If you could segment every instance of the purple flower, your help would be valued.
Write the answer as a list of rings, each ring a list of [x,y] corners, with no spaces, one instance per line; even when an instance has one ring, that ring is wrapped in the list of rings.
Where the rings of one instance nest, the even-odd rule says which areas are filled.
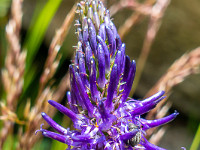
[[[79,25],[77,28],[78,38],[78,42],[76,51],[74,64],[70,65],[70,75],[71,91],[66,93],[70,109],[52,100],[48,100],[49,104],[53,106],[62,113],[68,116],[73,122],[75,130],[66,129],[59,125],[49,117],[45,112],[41,113],[44,119],[56,132],[49,131],[41,128],[40,130],[45,137],[48,137],[67,144],[70,149],[82,149],[86,150],[95,149],[101,150],[102,149],[110,150],[117,149],[147,149],[149,150],[162,149],[148,142],[145,137],[145,130],[165,124],[173,120],[178,114],[176,111],[172,114],[163,118],[155,120],[146,120],[140,117],[141,115],[147,113],[157,105],[161,100],[165,98],[163,90],[142,101],[132,99],[128,97],[134,80],[136,69],[136,65],[135,61],[131,61],[129,57],[125,55],[125,44],[122,43],[115,26],[110,18],[109,13],[105,8],[100,0],[86,0],[81,2],[77,6],[77,11],[81,17],[77,21]]]

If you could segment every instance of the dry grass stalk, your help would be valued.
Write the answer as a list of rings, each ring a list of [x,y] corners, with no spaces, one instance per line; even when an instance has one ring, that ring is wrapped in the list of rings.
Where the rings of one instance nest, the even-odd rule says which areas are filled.
[[[43,111],[51,112],[52,110],[50,111],[49,106],[47,102],[50,99],[52,99],[52,96],[53,90],[50,89],[50,87],[48,87],[44,89],[37,101],[37,102],[34,107],[32,107],[30,111],[25,113],[28,113],[27,117],[28,115],[26,126],[25,133],[21,135],[19,141],[17,150],[30,150],[37,140],[39,139],[37,135],[36,137],[34,133],[35,133],[36,129],[39,129],[39,127],[42,122],[41,112]],[[29,107],[28,105],[27,107]]]
[[[22,9],[22,4],[23,0],[14,0],[12,3],[11,10],[12,18],[14,21],[16,25],[15,27],[15,31],[16,35],[18,38],[19,40],[20,38],[20,34],[22,19],[22,14],[23,16]]]
[[[162,108],[158,109],[160,110],[156,112],[158,113],[154,115],[157,115],[155,117],[156,119],[161,118],[163,118],[168,112],[172,105],[172,102],[167,102],[166,104],[162,106]],[[161,129],[155,128],[149,129],[146,133],[146,137],[150,138],[149,142],[150,140],[151,142],[152,136],[154,137],[152,141],[152,142],[156,141],[154,140],[156,136],[159,136],[160,137],[159,130],[162,130],[162,126]],[[153,144],[157,144],[159,143],[155,143]],[[159,141],[158,139],[157,142]],[[160,139],[162,138],[158,138]]]
[[[133,12],[131,16],[130,17],[126,19],[125,23],[121,26],[120,27],[118,31],[119,35],[120,35],[121,39],[125,39],[123,38],[128,34],[131,29],[132,27],[133,29],[133,26],[137,24],[141,19],[143,15],[139,14],[141,13]]]
[[[2,71],[2,80],[6,94],[6,104],[4,108],[1,108],[2,112],[2,117],[8,117],[6,118],[8,119],[4,120],[4,125],[2,129],[1,128],[0,139],[0,149],[2,149],[4,142],[6,139],[9,133],[12,132],[13,125],[17,120],[17,116],[13,115],[10,114],[14,114],[16,107],[18,99],[22,91],[23,83],[24,79],[23,78],[25,66],[26,53],[25,51],[21,52],[20,40],[20,36],[19,35],[21,27],[22,11],[22,0],[14,0],[12,3],[11,9],[11,13],[12,17],[9,21],[6,27],[6,34],[9,47],[7,51],[7,53],[5,61],[5,67]],[[8,109],[3,109],[6,108]]]
[[[70,86],[70,78],[69,71],[62,79],[59,84],[56,90],[53,94],[53,96],[52,96],[54,100],[58,101],[62,99],[63,95],[65,95],[65,94],[68,88],[69,90]]]
[[[48,53],[49,53],[45,64],[44,71],[41,76],[40,81],[40,86],[39,93],[41,93],[49,79],[51,79],[55,73],[56,70],[59,62],[59,58],[57,58],[58,53],[63,42],[69,30],[75,15],[76,6],[74,5],[73,7],[66,17],[61,27],[57,30],[55,35],[50,45]]]
[[[52,117],[55,113],[55,108],[50,106],[47,102],[50,99],[52,99],[58,102],[62,99],[65,94],[67,89],[69,89],[70,85],[69,80],[69,73],[67,73],[62,79],[60,82],[60,83],[56,89],[51,89],[48,87],[44,90],[43,91],[41,95],[38,99],[36,104],[35,105],[30,111],[26,113],[28,117],[28,121],[26,126],[26,130],[24,134],[22,136],[21,134],[20,140],[18,144],[18,150],[30,150],[37,141],[41,138],[41,134],[37,134],[37,136],[33,133],[38,129],[39,129],[43,121],[43,119],[41,116],[41,112],[43,111],[47,113],[48,115]],[[46,125],[42,128],[47,128],[48,126]],[[29,110],[28,108],[24,110]]]
[[[131,9],[134,10],[134,11],[130,17],[126,19],[125,23],[121,26],[120,27],[118,31],[119,34],[122,40],[129,32],[130,32],[131,28],[144,18],[145,16],[149,16],[151,14],[151,10],[152,6],[155,2],[154,0],[147,0],[142,4],[137,4],[137,5],[132,2],[132,8],[131,5],[131,3],[125,3],[126,5],[124,6],[128,7],[131,7]],[[119,7],[119,6],[115,8],[116,9],[114,13],[112,13],[113,10],[114,12],[114,8],[112,8],[111,10],[111,14],[113,14],[120,10],[119,8],[124,8],[124,7],[120,6],[122,7]],[[121,1],[120,5],[124,5],[122,0],[122,3]]]
[[[30,111],[27,116],[29,116],[28,119],[27,128],[25,133],[21,136],[20,141],[18,145],[18,150],[27,150],[31,149],[36,142],[42,137],[38,132],[37,137],[34,133],[36,130],[40,128],[40,126],[43,122],[43,118],[41,117],[41,113],[42,111],[47,113],[48,115],[52,117],[55,113],[56,111],[54,107],[51,106],[46,102],[50,99],[52,99],[58,102],[62,99],[65,94],[67,90],[70,86],[69,79],[69,73],[67,73],[62,79],[59,84],[57,88],[55,89],[46,88],[42,93],[40,97],[35,105]],[[42,127],[44,128],[48,128],[48,125],[46,125]]]
[[[188,75],[199,73],[200,59],[200,47],[198,47],[190,52],[190,53],[185,54],[180,58],[173,63],[172,65],[168,70],[165,75],[163,75],[160,79],[155,85],[147,94],[145,97],[147,97],[158,91],[162,90],[166,91],[166,95],[169,96],[173,87],[182,82]],[[167,99],[164,99],[166,100],[160,102],[155,109],[154,109],[148,113],[147,118],[148,119],[156,119],[161,118],[166,115],[172,104],[171,102],[166,102]],[[147,132],[147,135],[152,135],[150,134],[154,133],[154,137],[158,137],[160,135],[158,134],[159,130],[157,133],[155,133],[156,129],[157,128],[150,130],[148,134]],[[150,140],[152,143],[156,144],[159,142],[158,141]]]
[[[186,54],[185,54],[180,58],[173,63],[171,67],[167,70],[166,75],[165,73],[150,91],[149,91],[145,97],[147,97],[152,94],[158,91],[163,90],[166,92],[166,95],[169,95],[171,91],[172,88],[183,81],[188,76],[192,74],[199,73],[200,59],[200,47],[199,47]],[[165,102],[164,101],[160,103],[159,103],[157,107],[148,114],[148,118],[151,119],[154,115],[156,113],[156,109],[160,108]]]
[[[159,128],[161,129],[155,128],[150,129],[147,133],[147,137],[150,137],[149,141],[152,143],[157,145],[161,139],[164,134],[165,134],[166,129],[165,125],[164,127]],[[172,102],[168,102],[163,106],[161,107],[163,108],[161,108],[156,116],[157,119],[160,118],[164,117],[167,113],[170,108],[171,108],[172,104]]]
[[[146,15],[150,15],[150,8],[151,10],[150,6],[152,6],[148,4],[150,4],[155,1],[153,0],[151,0],[151,3],[149,3],[150,0],[147,1],[142,4],[139,3],[134,0],[121,0],[117,3],[115,3],[109,8],[110,12],[111,17],[112,16],[114,15],[121,10],[125,8],[127,8],[135,11],[141,14]]]
[[[18,149],[20,149],[27,150],[32,148],[36,141],[40,139],[39,135],[35,136],[34,132],[38,129],[40,128],[40,124],[42,124],[43,120],[41,116],[41,112],[43,111],[48,113],[48,115],[52,117],[55,113],[55,109],[52,109],[52,107],[48,105],[47,101],[50,99],[53,99],[58,102],[62,99],[65,94],[66,91],[69,86],[70,85],[66,83],[69,81],[69,73],[66,74],[61,81],[56,90],[49,87],[45,88],[45,87],[47,83],[53,76],[56,71],[57,68],[59,63],[60,57],[57,56],[60,48],[67,34],[71,24],[74,18],[76,7],[77,6],[73,6],[73,7],[66,17],[62,25],[57,31],[52,41],[49,49],[49,53],[46,61],[43,74],[41,75],[39,88],[40,87],[38,95],[36,100],[36,104],[30,109],[28,105],[28,103],[26,108],[28,116],[27,120],[26,129],[25,133],[22,135],[18,145]]]
[[[137,66],[137,71],[134,84],[132,89],[131,90],[130,94],[131,96],[134,92],[138,84],[142,73],[148,57],[149,53],[151,49],[151,47],[159,29],[161,24],[161,21],[163,17],[164,13],[170,2],[170,0],[158,0],[154,6],[152,8],[151,12],[150,21],[148,27],[148,28],[145,39],[143,45],[140,55],[138,59]]]
[[[157,144],[156,145],[158,144],[160,140],[163,136],[165,133],[167,129],[166,125],[165,127],[160,128],[156,133],[157,134],[152,134],[152,135],[149,141],[150,142],[153,144]]]

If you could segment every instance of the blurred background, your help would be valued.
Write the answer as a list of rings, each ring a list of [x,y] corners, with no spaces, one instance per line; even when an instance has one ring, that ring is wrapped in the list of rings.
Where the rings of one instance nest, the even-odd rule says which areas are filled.
[[[169,3],[160,19],[158,30],[150,45],[149,51],[143,70],[138,81],[137,88],[133,89],[133,97],[137,99],[143,99],[150,90],[167,71],[170,66],[185,53],[187,53],[200,46],[200,1],[196,0],[174,0]],[[48,57],[48,50],[56,31],[62,24],[66,16],[77,1],[71,0],[59,0],[55,2],[52,0],[24,0],[22,5],[23,15],[20,36],[21,49],[33,50],[32,57],[30,57],[28,75],[25,74],[23,91],[18,101],[16,109],[16,114],[20,120],[27,120],[24,116],[24,109],[28,100],[30,100],[30,107],[34,106],[38,95],[40,78],[44,68],[46,58]],[[184,148],[190,149],[200,121],[200,74],[195,72],[185,78],[184,81],[176,85],[170,90],[168,100],[172,105],[169,110],[170,113],[176,110],[181,113],[175,120],[168,125],[166,133],[162,137],[158,146],[173,150]],[[122,37],[123,42],[126,43],[126,53],[132,59],[136,59],[136,65],[140,58],[142,50],[144,49],[144,44],[148,30],[151,25],[151,15],[148,15],[149,7],[154,5],[157,1],[152,1],[138,0],[137,3],[146,6],[137,10],[138,7],[133,4],[133,9],[126,0],[118,1],[120,0],[108,0],[104,2],[107,7],[112,9],[111,14],[114,22]],[[62,56],[56,72],[48,83],[52,88],[56,88],[59,84],[63,76],[67,73],[69,65],[73,56],[74,50],[72,46],[76,45],[78,37],[74,34],[75,30],[74,21],[73,21],[59,52]],[[5,62],[8,46],[6,39],[5,27],[11,17],[11,0],[0,0],[0,69],[5,68]],[[44,138],[42,141],[36,143],[32,149],[55,149],[56,142]],[[18,129],[20,125],[15,123],[13,132],[16,137],[10,140],[17,146],[17,142]],[[138,13],[143,14],[131,26],[131,22],[126,22],[129,18]],[[6,94],[1,81],[0,86],[0,93],[1,101],[6,100]],[[60,124],[63,118],[59,113],[53,118]],[[5,143],[4,149],[15,149],[15,146],[10,147]],[[64,94],[62,98],[62,103],[66,104],[66,98]],[[65,117],[63,124],[70,124]],[[0,121],[0,129],[3,128],[3,121]],[[123,28],[127,28],[127,31],[123,31]],[[29,52],[27,52],[27,58],[29,58]],[[22,125],[23,132],[25,127]],[[11,142],[8,139],[6,143]],[[200,150],[200,147],[196,149]]]

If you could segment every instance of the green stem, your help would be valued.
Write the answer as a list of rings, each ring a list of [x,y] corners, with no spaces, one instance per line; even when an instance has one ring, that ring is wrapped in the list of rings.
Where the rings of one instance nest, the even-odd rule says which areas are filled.
[[[190,148],[190,150],[197,150],[200,144],[200,124],[199,124],[196,134],[193,140],[192,144]]]

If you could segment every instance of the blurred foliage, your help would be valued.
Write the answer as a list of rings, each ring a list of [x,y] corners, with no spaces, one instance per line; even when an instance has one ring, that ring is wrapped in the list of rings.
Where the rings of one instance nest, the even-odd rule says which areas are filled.
[[[63,0],[49,0],[39,14],[38,13],[37,11],[34,13],[38,14],[37,17],[33,17],[33,19],[31,22],[30,29],[29,27],[27,35],[25,39],[24,49],[27,50],[26,68],[25,75],[24,90],[25,92],[28,86],[29,86],[36,74],[37,67],[32,67],[33,62],[34,58],[35,57],[44,38],[44,36],[50,23],[58,8],[62,1]],[[40,5],[40,3],[37,4]]]
[[[49,150],[57,150],[55,149],[63,150],[68,148],[68,146],[66,144],[59,142],[55,140],[52,142],[51,149]]]
[[[8,9],[10,6],[11,0],[0,0],[0,18],[4,17],[7,13]]]
[[[5,25],[7,22],[8,21],[7,16],[8,12],[11,2],[11,0],[0,0],[0,68],[2,67],[4,63],[4,59],[6,47],[5,31]]]
[[[5,33],[4,26],[1,26],[0,24],[0,68],[4,65],[4,61],[6,48],[6,44]]]
[[[26,104],[26,100],[30,97],[29,93],[32,92],[32,94],[36,96],[37,94],[37,89],[35,86],[33,91],[32,88],[27,89],[29,86],[34,83],[38,83],[40,71],[38,71],[38,67],[43,68],[41,67],[44,67],[37,63],[34,63],[34,60],[37,55],[45,36],[47,30],[51,21],[58,9],[62,1],[63,0],[47,0],[43,7],[41,7],[41,2],[37,0],[37,5],[33,15],[31,23],[29,29],[28,29],[25,37],[21,40],[25,42],[24,43],[22,49],[27,51],[26,68],[24,85],[23,94],[21,97],[21,103],[19,103],[17,114],[19,118],[22,118],[24,109],[24,105]],[[5,27],[8,21],[9,16],[8,11],[11,4],[11,0],[0,0],[0,68],[3,68],[4,64],[5,56],[7,48],[6,43],[5,31]],[[4,145],[3,150],[7,150],[16,149],[16,147],[17,135],[10,135],[6,140]],[[41,141],[36,145],[34,149],[46,149],[48,144],[50,150],[51,140],[47,139]],[[2,84],[0,84],[0,96],[3,92],[2,88]],[[0,130],[2,125],[2,121],[0,121]],[[63,145],[59,146],[62,147]]]
[[[196,134],[194,138],[193,142],[190,148],[190,150],[198,150],[198,146],[200,149],[200,123],[196,132]]]
[[[8,20],[8,12],[11,2],[11,0],[0,0],[0,68],[3,68],[4,64],[6,50],[7,44],[6,46],[7,41],[6,43],[5,30],[5,26]],[[0,97],[3,93],[1,81],[0,80]],[[0,76],[1,78],[1,74]]]

